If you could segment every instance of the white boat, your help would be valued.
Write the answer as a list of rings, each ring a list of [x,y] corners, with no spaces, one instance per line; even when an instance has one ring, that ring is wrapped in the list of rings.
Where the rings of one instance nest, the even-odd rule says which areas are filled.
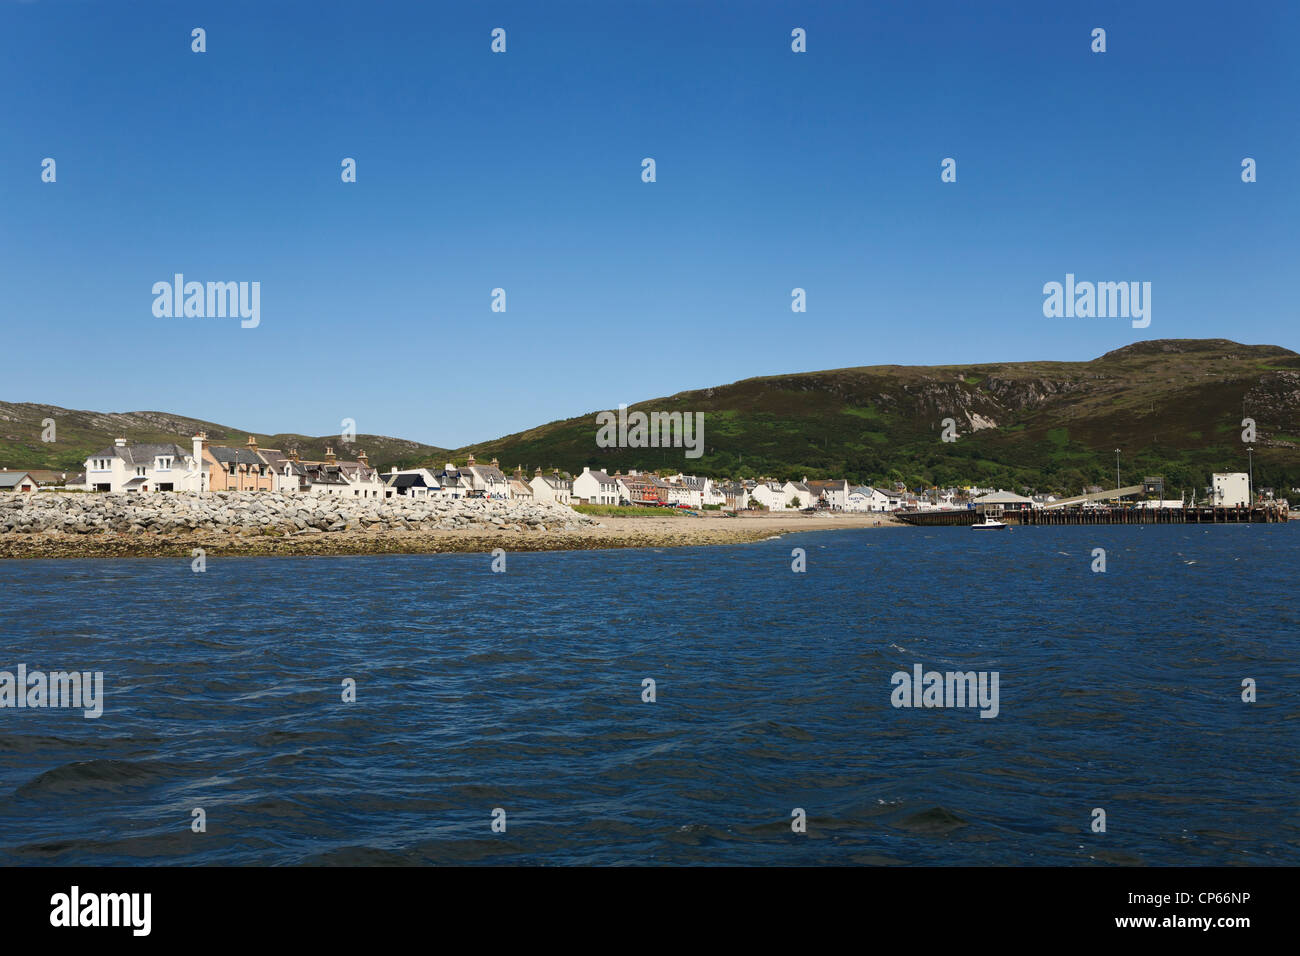
[[[999,530],[1007,528],[1007,524],[997,520],[986,514],[983,521],[971,525],[972,529],[977,530]]]

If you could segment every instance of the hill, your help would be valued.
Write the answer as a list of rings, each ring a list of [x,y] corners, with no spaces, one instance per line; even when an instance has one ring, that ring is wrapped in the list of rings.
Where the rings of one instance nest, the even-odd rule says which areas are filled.
[[[87,456],[122,436],[134,441],[176,441],[184,445],[196,430],[207,431],[213,443],[242,445],[252,433],[262,447],[297,448],[304,457],[322,457],[328,444],[342,455],[364,450],[383,468],[497,457],[504,468],[579,470],[585,465],[612,471],[667,469],[717,477],[846,477],[855,482],[905,481],[909,486],[977,484],[1011,489],[1074,493],[1091,484],[1114,487],[1116,447],[1124,485],[1148,475],[1163,475],[1171,495],[1205,488],[1213,471],[1246,471],[1248,458],[1241,437],[1243,416],[1256,420],[1254,467],[1257,487],[1300,488],[1300,355],[1282,347],[1209,340],[1145,340],[1085,362],[1035,362],[937,366],[869,366],[756,378],[637,403],[628,411],[704,413],[704,454],[698,459],[686,459],[681,448],[598,448],[594,412],[452,451],[385,436],[361,435],[348,447],[335,436],[265,435],[160,412],[100,413],[33,404],[0,402],[0,465],[78,471]],[[44,418],[56,420],[58,441],[47,445],[39,440]],[[957,441],[942,441],[945,418],[956,422]]]
[[[261,448],[298,449],[303,458],[319,460],[330,446],[342,457],[364,450],[373,464],[384,465],[399,459],[424,456],[443,457],[445,449],[387,436],[357,435],[356,440],[344,446],[337,435],[316,437],[287,433],[265,435],[200,420],[159,412],[105,413],[67,409],[52,405],[0,402],[0,463],[9,468],[47,468],[58,471],[79,472],[88,456],[110,445],[119,437],[138,442],[175,442],[189,449],[191,437],[196,431],[206,431],[212,444],[243,446],[250,435],[256,438]],[[43,420],[54,419],[56,442],[42,442]]]
[[[1281,347],[1214,340],[1145,340],[1085,362],[1037,362],[936,366],[870,366],[757,378],[638,403],[628,411],[704,412],[705,451],[699,459],[685,459],[681,449],[597,448],[594,412],[458,450],[484,458],[495,456],[508,466],[653,470],[667,468],[711,476],[846,477],[853,481],[903,480],[909,485],[974,483],[1008,488],[1076,492],[1090,483],[1113,488],[1117,447],[1124,484],[1147,475],[1163,475],[1170,493],[1203,489],[1214,471],[1246,471],[1248,458],[1241,437],[1243,415],[1257,422],[1254,462],[1257,486],[1288,489],[1300,483],[1300,355]],[[944,418],[956,421],[958,437],[952,444],[941,441]]]

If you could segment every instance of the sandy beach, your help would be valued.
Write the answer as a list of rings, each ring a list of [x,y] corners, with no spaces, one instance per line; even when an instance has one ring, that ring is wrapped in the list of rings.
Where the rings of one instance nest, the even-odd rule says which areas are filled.
[[[584,550],[615,548],[692,546],[749,543],[788,533],[851,528],[894,528],[906,526],[883,514],[816,513],[776,514],[753,512],[736,517],[671,515],[648,517],[600,517],[598,525],[569,530],[452,529],[307,531],[288,535],[209,531],[201,528],[191,532],[145,533],[120,532],[91,535],[52,531],[35,534],[0,534],[0,559],[142,557],[191,557],[196,548],[211,556],[289,556],[371,554],[418,554],[463,552]]]

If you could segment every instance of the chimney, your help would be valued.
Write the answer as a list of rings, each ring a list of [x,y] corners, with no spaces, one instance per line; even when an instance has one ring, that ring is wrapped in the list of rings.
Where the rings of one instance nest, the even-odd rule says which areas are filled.
[[[325,459],[326,463],[331,465],[336,463],[337,457],[331,447],[327,446],[326,450]]]
[[[448,462],[445,466],[445,471],[450,472],[455,472],[457,471],[456,467],[454,463]]]
[[[254,436],[249,436],[247,440],[247,445],[248,449],[254,452],[257,452],[258,448],[256,440]]]
[[[360,464],[364,467],[369,467],[368,458],[365,451],[359,452],[357,457]]]
[[[295,448],[290,451],[289,456],[291,461],[296,463],[300,461],[298,449]]]
[[[518,480],[522,480],[522,465],[518,464],[514,472],[514,478]]]
[[[589,474],[591,470],[589,466],[584,466],[583,469],[583,473],[584,475]]]
[[[491,467],[498,468],[499,470],[499,463],[498,459],[494,457],[490,462]]]
[[[467,461],[467,467],[473,467],[475,464],[475,459],[473,454],[469,454]]]
[[[206,442],[206,434],[202,432],[196,432],[192,438],[192,456],[196,464],[202,465],[203,460],[203,452]]]
[[[127,446],[127,440],[124,438],[117,438],[115,441],[115,446],[120,448]]]
[[[535,469],[534,475],[536,476],[540,476],[542,474],[542,470],[539,465]]]

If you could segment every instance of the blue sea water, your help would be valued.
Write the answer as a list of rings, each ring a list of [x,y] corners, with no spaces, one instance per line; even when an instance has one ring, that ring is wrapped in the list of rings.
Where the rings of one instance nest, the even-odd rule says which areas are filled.
[[[197,574],[185,559],[0,562],[0,669],[99,670],[105,678],[104,716],[90,721],[74,710],[0,709],[0,862],[7,864],[1300,864],[1297,578],[1300,526],[1020,528],[983,536],[962,528],[817,531],[744,546],[509,554],[506,573],[492,573],[490,555],[213,559]],[[999,672],[999,715],[989,720],[970,708],[893,708],[891,676],[918,663],[928,669]],[[791,572],[793,547],[807,549],[807,572]],[[793,808],[806,810],[807,833],[791,832]],[[1107,572],[1093,573],[1092,548],[1106,549]],[[1258,701],[1242,702],[1242,679],[1257,681]],[[1106,833],[1091,832],[1094,807],[1106,811]],[[356,680],[356,703],[341,701],[343,679]],[[207,832],[191,832],[193,809],[205,810]],[[506,832],[492,832],[493,809],[505,810]],[[656,701],[642,702],[643,679],[656,681]]]

